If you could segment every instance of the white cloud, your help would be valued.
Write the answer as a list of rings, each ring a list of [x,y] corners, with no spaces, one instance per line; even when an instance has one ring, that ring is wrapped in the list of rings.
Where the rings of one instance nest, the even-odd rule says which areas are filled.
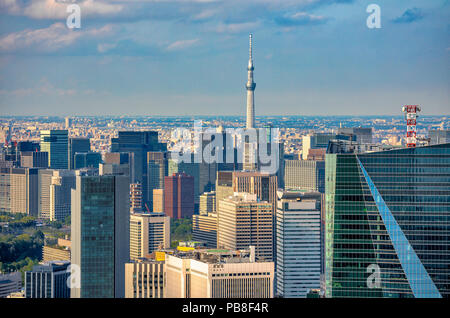
[[[199,41],[199,39],[194,39],[190,40],[183,40],[177,41],[171,44],[167,47],[167,50],[172,51],[185,49],[190,47],[198,43]]]
[[[260,26],[260,22],[246,22],[244,23],[225,24],[221,23],[216,29],[216,32],[223,33],[239,33],[241,32],[253,30]]]
[[[0,0],[0,10],[12,15],[24,16],[36,19],[65,19],[69,15],[66,11],[68,5],[74,1],[52,0],[30,0],[25,2],[18,0]],[[124,9],[123,5],[118,3],[114,4],[109,3],[103,0],[80,0],[73,2],[80,5],[82,17],[89,16],[106,16],[118,14]]]
[[[71,45],[78,39],[82,38],[104,36],[112,33],[112,25],[107,25],[98,29],[79,30],[69,29],[64,23],[55,23],[46,28],[33,30],[29,29],[9,34],[0,38],[0,52],[14,52],[26,49],[33,49],[39,52],[52,52]]]

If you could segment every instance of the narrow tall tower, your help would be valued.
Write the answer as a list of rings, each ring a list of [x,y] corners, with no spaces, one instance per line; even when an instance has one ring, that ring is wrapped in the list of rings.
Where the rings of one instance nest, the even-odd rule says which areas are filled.
[[[417,105],[407,105],[402,108],[402,110],[405,114],[405,116],[407,123],[407,130],[406,139],[407,147],[410,148],[415,148],[417,143],[417,131],[416,126],[418,114],[417,113],[421,111],[421,108]]]
[[[252,34],[250,34],[249,39],[249,51],[248,74],[248,80],[246,85],[247,91],[247,116],[246,127],[247,129],[251,128],[255,128],[255,119],[254,96],[254,92],[256,85],[253,79],[253,73],[254,69],[252,55]]]

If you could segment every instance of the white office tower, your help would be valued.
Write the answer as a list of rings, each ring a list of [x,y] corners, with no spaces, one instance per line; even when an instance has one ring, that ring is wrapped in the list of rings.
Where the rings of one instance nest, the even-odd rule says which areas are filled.
[[[277,258],[276,267],[276,295],[285,298],[301,298],[305,297],[310,289],[320,289],[322,260],[321,233],[321,194],[316,192],[307,193],[278,191],[278,196],[276,222]]]

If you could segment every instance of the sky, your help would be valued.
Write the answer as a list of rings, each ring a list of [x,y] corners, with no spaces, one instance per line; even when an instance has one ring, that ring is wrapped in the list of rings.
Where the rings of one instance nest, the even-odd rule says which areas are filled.
[[[0,0],[0,115],[44,115],[73,116],[98,115],[245,115],[248,53],[248,35],[253,34],[256,115],[400,115],[402,105],[420,104],[424,115],[450,115],[450,0],[155,0]],[[69,29],[66,24],[68,5],[73,2],[81,7],[81,29]],[[381,10],[381,28],[368,28],[366,21],[370,14],[366,10],[369,4],[377,4]]]

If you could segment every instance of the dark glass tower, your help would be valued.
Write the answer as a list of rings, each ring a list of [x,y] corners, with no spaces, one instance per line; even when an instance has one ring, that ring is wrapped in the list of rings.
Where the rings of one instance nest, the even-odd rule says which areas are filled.
[[[144,202],[143,203],[150,207],[151,203],[148,199],[150,196],[148,186],[148,171],[147,154],[148,152],[167,151],[167,145],[164,143],[159,143],[158,138],[158,132],[154,131],[145,131],[141,132],[135,131],[120,131],[118,138],[112,138],[111,152],[134,153],[134,161],[133,170],[134,179],[130,182],[135,183],[137,182],[142,184],[142,189]]]
[[[450,297],[450,144],[360,154],[326,154],[326,289],[327,297],[404,297],[431,298]],[[378,267],[380,280],[373,280]]]

